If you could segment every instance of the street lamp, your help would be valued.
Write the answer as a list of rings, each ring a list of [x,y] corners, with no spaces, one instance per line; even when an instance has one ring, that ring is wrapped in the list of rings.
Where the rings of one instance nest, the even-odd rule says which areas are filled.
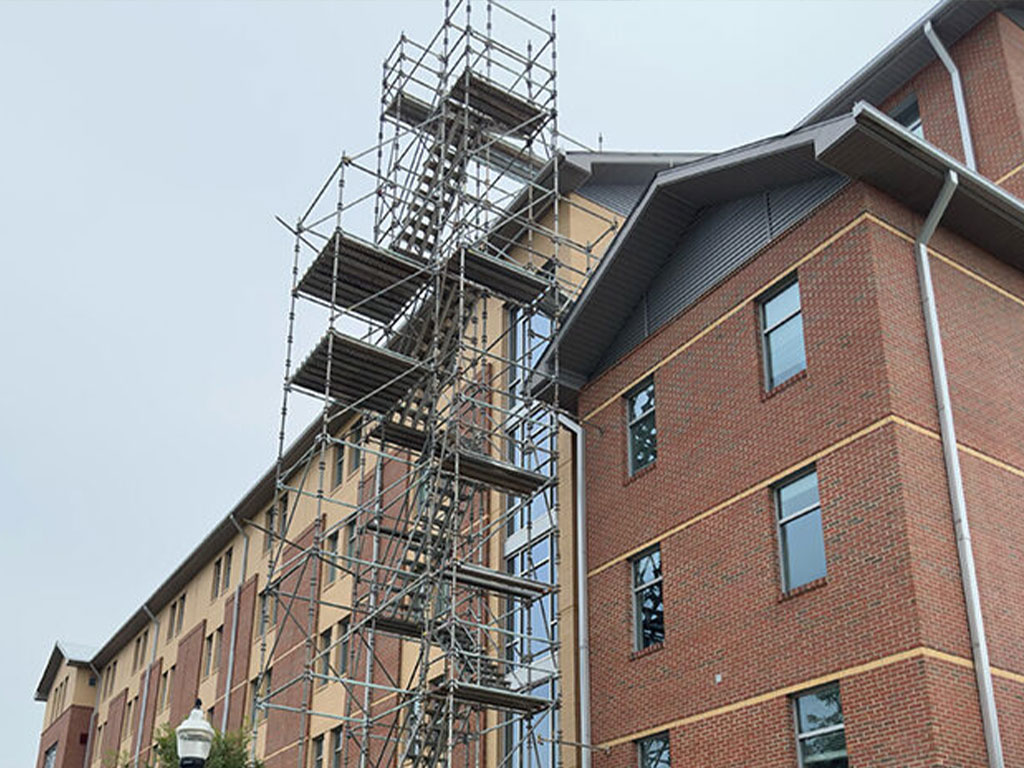
[[[186,719],[176,728],[177,746],[180,768],[203,768],[211,750],[214,730],[205,718],[201,708],[201,700],[197,699],[194,708]]]

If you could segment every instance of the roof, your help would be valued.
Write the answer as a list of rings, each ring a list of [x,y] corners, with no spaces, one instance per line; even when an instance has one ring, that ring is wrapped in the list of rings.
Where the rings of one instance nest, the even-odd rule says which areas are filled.
[[[89,668],[90,661],[95,654],[95,648],[65,641],[56,641],[34,695],[36,701],[46,701],[62,662],[67,659],[68,665]]]
[[[1015,22],[1024,26],[1024,0],[942,0],[892,42],[797,124],[798,128],[848,113],[858,101],[865,101],[879,106],[918,72],[938,57],[923,33],[924,24],[929,20],[944,46],[950,47],[993,11],[1005,11]]]
[[[870,105],[860,101],[849,114],[696,161],[659,174],[624,225],[538,365],[551,367],[551,357],[558,351],[563,405],[572,406],[574,394],[598,367],[603,354],[648,286],[666,263],[680,237],[705,206],[746,195],[773,184],[793,183],[831,170],[875,186],[922,215],[928,212],[948,171],[955,171],[961,179],[943,218],[942,226],[968,239],[1013,266],[1024,269],[1024,255],[1018,247],[1024,240],[1024,203],[912,133]]]

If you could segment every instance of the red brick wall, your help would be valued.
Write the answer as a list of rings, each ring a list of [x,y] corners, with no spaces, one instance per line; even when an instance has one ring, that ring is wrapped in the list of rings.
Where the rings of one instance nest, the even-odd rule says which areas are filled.
[[[56,743],[57,747],[55,768],[82,768],[90,722],[93,708],[76,705],[70,705],[41,735],[36,767],[42,768],[46,751]]]
[[[192,709],[198,692],[204,638],[206,633],[206,623],[205,618],[180,640],[177,653],[175,677],[171,696],[169,722],[178,723],[184,720]]]
[[[252,637],[255,619],[258,576],[254,575],[245,582],[241,589],[239,607],[239,623],[236,637],[230,709],[228,717],[228,729],[235,730],[242,726],[248,693],[248,674],[252,644]],[[217,681],[218,702],[215,708],[215,725],[219,727],[228,665],[228,656],[234,616],[234,592],[225,600],[224,617],[224,647]]]
[[[99,746],[99,753],[104,765],[113,764],[118,755],[121,740],[124,715],[127,699],[127,689],[123,689],[119,694],[111,699],[108,706],[107,717],[103,730],[102,742]]]
[[[1001,13],[993,13],[953,46],[947,46],[960,71],[978,169],[983,175],[996,179],[1024,161],[1024,31]],[[882,105],[883,110],[892,110],[912,92],[917,95],[926,140],[962,161],[964,156],[949,73],[936,59]]]
[[[145,765],[152,745],[155,720],[157,712],[160,679],[162,671],[163,659],[159,657],[149,668],[149,685],[146,699],[141,744],[140,762]],[[144,689],[146,672],[143,672],[140,682],[140,702],[142,699],[142,693]]]
[[[760,488],[661,542],[667,639],[659,651],[633,654],[629,563],[617,562],[590,578],[594,741],[629,738],[630,734],[923,645],[969,660],[969,640],[911,243],[869,220],[848,231],[799,267],[808,371],[780,391],[764,395],[756,305],[750,302],[655,373],[659,457],[653,467],[629,479],[626,468],[625,404],[618,392],[866,209],[913,237],[921,220],[875,190],[854,184],[589,385],[581,395],[581,416],[615,398],[587,421],[588,544],[592,569],[816,454],[822,503],[828,575],[825,583],[791,597],[781,597],[776,529],[770,488]],[[984,752],[973,670],[947,662],[920,659],[845,678],[842,687],[852,765],[982,765]],[[1015,467],[1024,467],[1024,412],[1019,407],[1024,370],[1024,306],[943,262],[932,261],[960,441]],[[1024,502],[1024,476],[967,455],[963,468],[992,663],[1017,674],[1024,672]],[[725,745],[758,743],[756,765],[794,765],[792,717],[785,695],[755,707],[701,721],[672,740],[682,764],[748,765]],[[1018,296],[1024,296],[1024,276],[941,229],[932,242],[942,254]],[[1008,765],[1024,764],[1021,683],[1000,680],[1000,710]],[[629,742],[594,762],[598,768],[636,761],[635,745]],[[912,423],[889,423],[834,450],[829,446],[894,413]]]

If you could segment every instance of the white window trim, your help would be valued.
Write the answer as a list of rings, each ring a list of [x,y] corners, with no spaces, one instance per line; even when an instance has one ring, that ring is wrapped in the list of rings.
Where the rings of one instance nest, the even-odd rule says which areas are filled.
[[[772,384],[772,378],[771,353],[769,343],[769,335],[783,325],[802,313],[803,307],[803,300],[799,287],[799,279],[796,272],[780,281],[761,296],[759,303],[762,354],[765,389],[769,391],[787,381],[788,379]],[[796,309],[770,326],[766,322],[767,305],[793,285],[797,285],[799,303]],[[804,370],[806,370],[806,346],[805,344],[804,357]]]
[[[627,396],[627,448],[629,464],[629,472],[631,476],[641,469],[654,463],[655,459],[653,459],[642,467],[636,467],[633,446],[633,429],[636,424],[655,413],[656,407],[656,397],[652,399],[653,404],[639,415],[634,418],[630,416],[633,400],[649,386],[654,390],[654,381],[652,376],[635,387]]]
[[[783,544],[783,530],[785,526],[798,519],[822,508],[820,493],[820,484],[816,476],[816,485],[818,489],[818,502],[788,515],[784,518],[780,518],[781,508],[781,490],[811,474],[817,475],[817,465],[811,465],[779,482],[773,486],[773,511],[776,521],[776,534],[779,564],[780,580],[784,593],[799,587],[790,586],[786,574],[786,556]]]

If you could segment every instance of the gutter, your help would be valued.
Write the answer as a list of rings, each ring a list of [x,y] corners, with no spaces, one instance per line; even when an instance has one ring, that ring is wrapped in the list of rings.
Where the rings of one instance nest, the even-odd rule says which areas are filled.
[[[942,445],[967,614],[989,768],[1004,768],[1004,764],[992,678],[970,535],[952,410],[927,246],[959,183],[957,172],[951,169],[946,174],[945,182],[915,242],[915,249],[928,346],[940,426]]]
[[[90,718],[89,726],[83,760],[83,768],[88,768],[91,758],[96,720],[98,716],[98,710],[100,702],[102,689],[102,677],[92,662],[88,662],[88,668],[91,670],[96,681],[97,690],[95,703]]]
[[[243,527],[239,524],[233,512],[227,516],[244,539],[241,571],[235,591],[232,615],[232,627],[229,642],[229,651],[226,676],[221,726],[220,730],[223,733],[227,731],[235,656],[241,592],[246,579],[250,537]]]
[[[591,768],[591,708],[588,600],[586,536],[585,455],[585,444],[582,426],[567,416],[559,414],[559,423],[572,433],[575,442],[575,513],[576,551],[576,583],[578,670],[579,731],[577,740],[581,746],[579,768]]]
[[[923,26],[923,33],[950,75],[956,110],[966,166],[972,171],[976,171],[976,165],[966,107],[963,87],[958,68],[950,55],[942,43],[929,20]]]
[[[138,715],[138,721],[135,751],[133,761],[133,768],[138,768],[141,749],[143,727],[147,704],[151,674],[156,658],[160,626],[159,621],[150,610],[148,605],[144,603],[141,608],[148,616],[153,627],[151,657],[149,665],[146,667],[141,700]]]

